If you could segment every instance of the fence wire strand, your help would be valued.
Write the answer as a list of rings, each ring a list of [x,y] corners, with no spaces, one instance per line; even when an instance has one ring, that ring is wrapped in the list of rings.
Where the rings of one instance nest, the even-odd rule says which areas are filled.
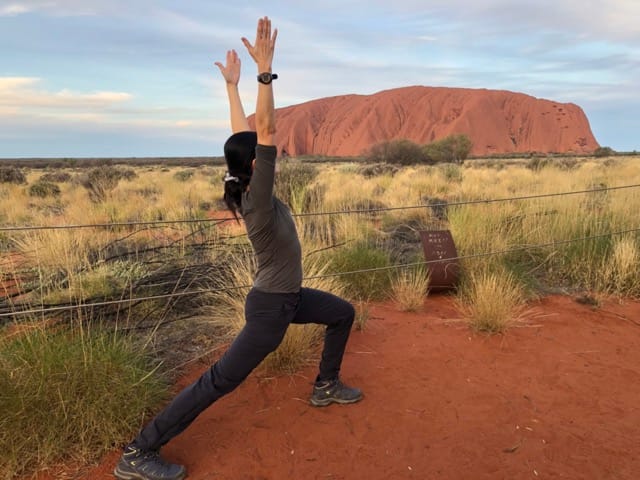
[[[341,210],[321,212],[310,212],[293,214],[294,217],[301,217],[377,213],[391,211],[430,208],[455,207],[459,206],[496,203],[546,198],[611,191],[640,187],[640,184],[629,185],[574,191],[500,198],[496,199],[476,200],[418,205],[364,209]],[[32,231],[36,230],[61,230],[91,228],[104,228],[159,225],[202,223],[235,221],[235,219],[226,217],[218,218],[190,219],[124,222],[62,225],[20,226],[0,227],[0,232]]]
[[[535,250],[535,249],[551,247],[601,238],[640,232],[640,227],[625,230],[565,240],[557,240],[541,244],[529,245],[497,251],[451,257],[442,259],[417,262],[343,272],[338,272],[306,277],[302,280],[313,280],[326,278],[393,270],[411,267],[493,256],[510,254],[515,252]],[[218,289],[205,289],[142,297],[134,297],[126,299],[105,301],[85,304],[65,305],[38,309],[18,310],[7,313],[0,313],[0,318],[13,317],[25,315],[32,315],[56,312],[116,305],[128,304],[137,302],[175,298],[194,295],[222,293],[234,290],[249,289],[253,285],[243,285]]]

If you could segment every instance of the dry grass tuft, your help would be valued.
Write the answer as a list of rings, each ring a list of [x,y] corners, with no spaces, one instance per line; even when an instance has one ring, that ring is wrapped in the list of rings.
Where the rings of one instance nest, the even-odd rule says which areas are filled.
[[[490,333],[499,333],[504,331],[518,318],[525,301],[525,296],[523,290],[512,275],[506,272],[482,272],[473,274],[469,277],[459,293],[458,302],[472,329],[476,331]]]
[[[399,311],[416,311],[422,308],[425,298],[428,293],[429,277],[429,273],[423,266],[416,268],[409,268],[402,269],[392,281],[391,290],[392,288],[392,299],[397,305]]]

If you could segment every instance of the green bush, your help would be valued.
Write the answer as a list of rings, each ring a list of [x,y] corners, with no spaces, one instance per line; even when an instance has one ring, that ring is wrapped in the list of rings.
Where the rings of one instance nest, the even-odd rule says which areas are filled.
[[[12,478],[19,474],[27,474],[44,467],[67,460],[86,463],[95,460],[115,445],[129,439],[141,425],[144,415],[151,412],[167,394],[167,385],[155,372],[148,358],[129,338],[111,333],[84,330],[80,331],[61,330],[56,332],[39,328],[0,341],[0,478]]]
[[[57,184],[40,180],[29,187],[29,196],[34,197],[45,198],[50,196],[55,197],[59,196],[61,194],[61,190]]]
[[[431,143],[424,146],[423,150],[428,162],[435,163],[447,163],[445,162],[461,163],[467,158],[471,151],[472,143],[468,136],[464,134],[454,134],[437,141]]]
[[[389,256],[386,252],[363,243],[359,243],[340,250],[330,258],[330,272],[340,273],[382,268],[390,266],[391,262]],[[345,286],[345,290],[352,299],[365,300],[382,300],[387,298],[390,294],[391,276],[390,269],[342,275],[338,277]]]
[[[27,184],[26,177],[20,168],[13,167],[0,167],[0,183]]]
[[[427,159],[421,146],[409,140],[403,139],[395,140],[381,142],[371,147],[366,155],[366,161],[370,163],[386,163],[400,165],[409,165],[425,163]]]

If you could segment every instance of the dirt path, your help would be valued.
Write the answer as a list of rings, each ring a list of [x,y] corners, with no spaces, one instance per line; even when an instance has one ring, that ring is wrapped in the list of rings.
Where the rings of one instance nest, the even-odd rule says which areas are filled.
[[[399,313],[389,304],[371,306],[371,317],[364,332],[353,332],[343,367],[344,380],[362,388],[367,396],[360,404],[316,409],[306,404],[315,368],[306,369],[298,375],[267,379],[254,374],[239,389],[207,410],[189,429],[164,448],[166,458],[187,465],[190,480],[435,479],[635,479],[640,471],[640,329],[640,302],[606,302],[597,309],[578,304],[570,298],[550,297],[533,306],[523,327],[512,328],[504,335],[490,337],[472,334],[462,323],[449,297],[429,297],[420,313]],[[73,478],[108,479],[119,454],[113,451],[98,467]],[[207,366],[201,364],[182,380],[182,385],[196,378]]]

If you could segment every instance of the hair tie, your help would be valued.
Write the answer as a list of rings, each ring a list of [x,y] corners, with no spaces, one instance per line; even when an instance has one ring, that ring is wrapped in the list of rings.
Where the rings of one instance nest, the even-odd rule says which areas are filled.
[[[232,181],[236,183],[240,183],[240,179],[238,177],[232,176],[228,173],[230,172],[225,172],[224,182],[226,183],[227,182]]]

